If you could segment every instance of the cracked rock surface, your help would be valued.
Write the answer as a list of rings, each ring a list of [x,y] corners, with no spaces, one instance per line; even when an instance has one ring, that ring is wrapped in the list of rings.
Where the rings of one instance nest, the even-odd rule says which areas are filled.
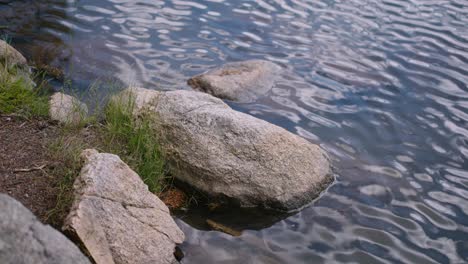
[[[277,76],[281,71],[281,67],[272,62],[263,60],[249,60],[245,61],[228,63],[199,75],[193,77],[188,80],[188,84],[193,88],[210,94],[219,98],[224,99],[241,102],[249,102],[253,101],[259,96],[266,94],[273,86]]]
[[[61,264],[65,263],[90,264],[89,260],[84,256],[78,248],[61,233],[49,226],[43,224],[26,208],[20,203],[6,194],[0,194],[0,263],[5,264],[27,264],[31,263],[38,264]]]
[[[172,174],[177,178],[213,196],[224,195],[239,201],[242,206],[262,206],[289,211],[298,209],[311,201],[332,182],[331,170],[327,154],[318,146],[280,127],[246,114],[233,110],[221,100],[208,94],[194,91],[175,91],[161,92],[139,88],[131,88],[122,95],[132,94],[137,111],[149,111],[156,114],[155,131],[161,134],[161,142],[171,165]]]
[[[168,209],[162,201],[150,192],[138,175],[133,171],[116,155],[104,153],[98,153],[94,150],[85,150],[82,155],[85,160],[85,164],[74,185],[75,199],[72,209],[66,220],[64,229],[69,230],[77,235],[97,264],[151,263],[158,264],[177,262],[174,256],[175,245],[184,241],[184,235],[172,218]]]

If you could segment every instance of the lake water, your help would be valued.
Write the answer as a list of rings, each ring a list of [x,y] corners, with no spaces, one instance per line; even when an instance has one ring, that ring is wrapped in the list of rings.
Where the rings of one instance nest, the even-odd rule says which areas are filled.
[[[468,0],[316,0],[267,0],[245,1],[209,0],[201,1],[114,0],[48,1],[0,1],[0,33],[10,36],[13,44],[28,56],[63,69],[74,85],[73,89],[83,89],[97,80],[117,79],[121,84],[132,84],[160,90],[189,89],[184,82],[191,76],[226,62],[257,58],[272,60],[295,74],[293,79],[284,80],[266,97],[254,103],[231,105],[236,109],[269,121],[319,144],[331,154],[337,172],[336,181],[320,199],[301,211],[260,230],[246,230],[239,238],[215,231],[200,230],[179,219],[179,223],[188,238],[181,248],[185,255],[184,263],[466,263],[468,256]]]

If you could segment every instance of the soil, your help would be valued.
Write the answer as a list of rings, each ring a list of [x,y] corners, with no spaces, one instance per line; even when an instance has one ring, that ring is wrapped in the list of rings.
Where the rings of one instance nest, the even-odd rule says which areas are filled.
[[[55,226],[60,225],[68,210],[68,205],[57,215],[53,216],[49,213],[57,206],[57,197],[60,192],[60,181],[58,173],[65,165],[64,161],[53,157],[50,150],[50,146],[60,135],[60,126],[48,120],[28,120],[12,115],[0,115],[0,193],[5,193],[16,199],[35,214],[42,222]],[[171,209],[177,209],[184,206],[187,202],[187,194],[173,187],[159,195],[164,203]],[[74,135],[83,141],[92,144],[96,140],[92,129],[84,129]],[[74,139],[70,136],[70,140]]]
[[[51,139],[55,139],[58,134],[58,127],[45,120],[25,120],[21,118],[13,116],[0,116],[0,193],[6,193],[19,201],[26,207],[32,211],[41,221],[46,222],[48,212],[55,207],[57,190],[57,181],[50,173],[50,169],[53,165],[53,161],[49,154],[48,147]]]

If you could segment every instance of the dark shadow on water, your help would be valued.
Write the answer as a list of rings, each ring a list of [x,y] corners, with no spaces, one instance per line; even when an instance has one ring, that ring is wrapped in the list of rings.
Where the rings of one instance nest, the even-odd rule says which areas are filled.
[[[229,231],[240,232],[244,230],[259,230],[267,228],[280,221],[294,214],[260,207],[241,207],[239,203],[232,199],[227,197],[212,197],[205,193],[195,189],[182,182],[175,180],[174,184],[186,193],[190,198],[187,206],[181,209],[172,210],[172,213],[178,218],[193,227],[200,230],[214,230],[229,233]]]
[[[291,214],[259,208],[244,208],[236,206],[230,206],[225,204],[221,205],[217,208],[212,208],[217,205],[210,204],[206,205],[202,204],[195,205],[195,204],[184,210],[176,210],[172,213],[177,217],[193,227],[202,230],[211,230],[224,231],[221,229],[226,228],[241,232],[244,230],[259,230],[267,228],[291,215]]]

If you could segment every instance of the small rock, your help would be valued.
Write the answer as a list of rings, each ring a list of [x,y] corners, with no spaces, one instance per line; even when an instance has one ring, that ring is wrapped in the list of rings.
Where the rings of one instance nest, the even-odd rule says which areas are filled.
[[[31,70],[27,63],[27,61],[23,55],[3,40],[0,40],[0,63],[4,64],[8,69],[15,68],[18,70],[15,73],[15,80],[21,79],[28,84],[24,87],[30,88],[34,88],[36,85],[31,75]]]
[[[87,106],[74,97],[60,92],[57,92],[50,97],[49,103],[50,107],[49,112],[50,118],[63,124],[70,124],[77,125],[81,123],[87,115],[88,111]]]
[[[5,194],[0,194],[0,263],[5,264],[31,263],[38,264],[61,264],[65,263],[86,264],[90,264],[89,260],[83,255],[77,247],[62,234],[48,225],[44,225],[27,209],[22,204]]]
[[[250,102],[255,100],[258,96],[266,94],[272,87],[281,69],[281,67],[271,62],[263,60],[250,60],[238,62],[228,63],[222,66],[199,75],[195,76],[188,80],[188,84],[193,88],[210,94],[219,98],[240,102]]]
[[[66,220],[64,229],[76,234],[97,264],[162,263],[172,263],[176,262],[174,255],[176,244],[184,242],[184,235],[172,218],[167,207],[155,195],[148,191],[147,187],[136,173],[129,168],[118,156],[112,154],[98,153],[94,150],[85,150],[80,156],[85,160],[85,164],[74,184],[75,198],[71,211]]]
[[[0,40],[0,60],[4,63],[9,66],[14,66],[27,67],[27,61],[23,55],[3,40]]]

